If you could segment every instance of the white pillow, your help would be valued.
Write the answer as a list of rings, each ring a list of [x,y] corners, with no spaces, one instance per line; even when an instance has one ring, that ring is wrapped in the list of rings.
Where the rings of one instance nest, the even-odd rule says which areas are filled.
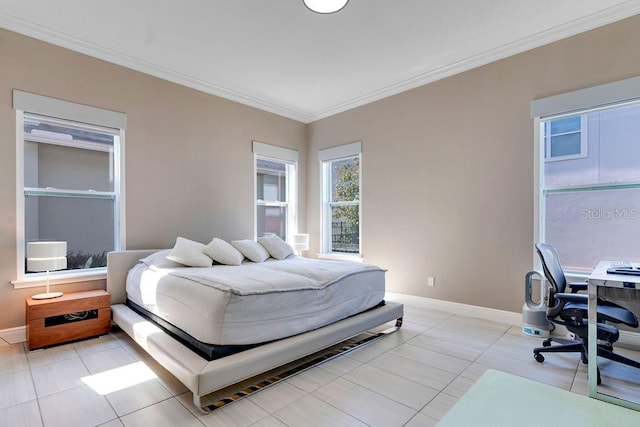
[[[205,245],[201,243],[193,241],[180,237],[178,237],[175,245],[172,251],[166,258],[169,260],[193,267],[208,267],[212,266],[212,259],[204,253]]]
[[[280,260],[282,260],[293,254],[294,250],[289,244],[273,233],[272,235],[268,235],[258,238],[258,242],[266,249],[273,258]]]
[[[171,254],[172,249],[166,249],[151,254],[140,261],[150,267],[165,268],[170,268],[183,267],[183,264],[167,259],[167,256]]]
[[[230,243],[238,250],[247,258],[252,261],[258,263],[264,261],[270,257],[269,252],[259,243],[255,241],[246,239],[248,240],[235,240]]]
[[[219,263],[227,265],[240,265],[244,258],[243,254],[241,253],[229,243],[219,238],[214,238],[204,249],[205,254]]]

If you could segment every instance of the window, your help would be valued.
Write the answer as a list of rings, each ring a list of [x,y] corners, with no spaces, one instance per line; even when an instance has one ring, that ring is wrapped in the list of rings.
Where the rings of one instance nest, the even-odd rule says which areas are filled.
[[[120,159],[124,129],[92,124],[70,119],[78,116],[91,119],[91,114],[82,116],[79,111],[106,112],[105,122],[110,123],[110,112],[21,92],[14,90],[14,106],[16,110],[18,126],[17,149],[18,216],[20,220],[18,231],[18,279],[15,283],[41,277],[42,273],[31,273],[25,269],[26,242],[59,240],[67,242],[67,271],[54,273],[60,276],[73,276],[83,272],[100,271],[104,274],[107,252],[122,249],[123,236]],[[114,124],[122,124],[122,113],[115,113],[117,119]],[[69,106],[74,108],[69,114]]]
[[[360,255],[361,251],[360,241],[361,217],[360,193],[361,183],[361,143],[357,142],[347,145],[319,151],[319,158],[321,162],[323,187],[322,196],[322,225],[321,229],[322,237],[322,253],[329,254]]]
[[[545,157],[546,161],[564,160],[585,157],[587,156],[586,115],[579,115],[560,118],[544,122],[543,132],[545,152]]]
[[[640,257],[637,247],[637,238],[640,234],[640,100],[633,101],[625,98],[620,103],[613,100],[594,107],[592,102],[585,102],[581,96],[582,102],[587,108],[571,108],[572,113],[557,111],[550,115],[539,115],[540,157],[546,160],[540,163],[539,176],[540,190],[538,235],[537,239],[555,245],[566,270],[577,272],[586,272],[592,270],[599,260],[639,261]],[[556,134],[570,135],[578,129],[582,129],[585,148],[580,150],[584,156],[575,156],[578,147],[577,138],[572,136],[559,157],[548,159],[548,142],[551,129],[560,131]],[[630,79],[637,83],[637,92],[640,96],[640,80]]]
[[[296,185],[297,151],[261,143],[254,141],[254,146],[256,178],[256,209],[255,220],[256,237],[272,234],[277,235],[284,240],[291,240],[293,235],[297,230],[297,196]]]

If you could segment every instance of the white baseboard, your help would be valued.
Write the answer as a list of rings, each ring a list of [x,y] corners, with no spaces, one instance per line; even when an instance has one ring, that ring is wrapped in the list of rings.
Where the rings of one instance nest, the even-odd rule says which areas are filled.
[[[4,341],[7,344],[14,344],[27,341],[26,334],[26,326],[22,326],[18,327],[0,330],[0,340]],[[2,345],[1,341],[0,345]]]
[[[425,308],[437,309],[453,313],[464,316],[471,317],[522,327],[522,313],[511,312],[489,308],[458,303],[404,294],[391,293],[387,292],[386,297],[388,300],[407,304],[418,307]],[[636,349],[640,349],[640,333],[623,330],[620,330],[620,337],[617,343],[622,347]],[[565,328],[557,326],[554,335],[564,336],[569,333]]]
[[[522,313],[517,313],[477,306],[416,296],[404,294],[391,293],[387,292],[385,297],[389,300],[407,304],[418,307],[436,309],[445,311],[469,317],[473,317],[518,326],[522,326]]]

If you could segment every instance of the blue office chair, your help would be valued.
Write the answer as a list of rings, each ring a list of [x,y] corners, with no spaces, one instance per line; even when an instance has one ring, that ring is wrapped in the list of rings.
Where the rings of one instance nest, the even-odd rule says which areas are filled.
[[[550,286],[548,300],[547,317],[552,323],[565,326],[574,335],[574,339],[551,337],[544,340],[542,346],[533,350],[535,360],[541,363],[546,359],[541,353],[570,352],[579,352],[583,363],[587,364],[588,338],[588,295],[577,293],[588,288],[585,282],[573,283],[567,283],[555,248],[548,244],[536,243],[535,247],[541,261],[545,276]],[[612,345],[619,339],[619,331],[612,323],[626,325],[632,327],[638,327],[638,319],[632,312],[625,308],[609,301],[598,299],[597,306],[597,316],[598,356],[639,368],[640,363],[615,353]],[[601,381],[599,369],[598,371],[598,385]],[[556,341],[558,345],[551,344]],[[570,289],[570,293],[565,292]]]

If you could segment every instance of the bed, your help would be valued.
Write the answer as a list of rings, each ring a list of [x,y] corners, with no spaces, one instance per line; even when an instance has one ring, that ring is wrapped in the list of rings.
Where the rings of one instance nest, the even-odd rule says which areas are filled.
[[[271,261],[260,266],[248,265],[250,277],[260,276],[279,277],[266,284],[277,292],[272,292],[239,283],[233,290],[225,289],[226,284],[211,281],[204,269],[191,269],[197,278],[185,278],[182,269],[156,270],[141,266],[140,260],[155,254],[160,250],[133,250],[108,253],[107,288],[111,295],[113,322],[117,325],[188,388],[193,394],[194,404],[204,412],[209,412],[217,406],[201,404],[203,396],[330,347],[389,322],[396,321],[395,326],[375,335],[376,337],[393,332],[400,327],[403,314],[403,305],[380,300],[385,296],[379,285],[366,286],[363,295],[352,292],[351,274],[342,274],[347,281],[325,280],[321,290],[311,283],[307,287],[303,286],[301,300],[290,301],[293,292],[288,287],[286,278],[292,274],[291,268],[307,270],[311,277],[315,274],[325,279],[326,272],[317,272],[318,266],[293,256],[289,262]],[[226,348],[236,346],[239,351],[230,353],[210,354],[193,345],[188,338]],[[193,303],[198,314],[218,325],[208,331],[197,327],[203,322],[196,317],[180,315]],[[190,289],[190,292],[171,291],[164,287],[162,292],[154,292],[153,285],[144,285],[145,279],[150,283],[158,283],[158,273],[163,283],[177,281],[177,289]],[[168,317],[169,326],[177,326],[175,331],[155,322],[154,315],[167,316],[161,307],[178,306]],[[278,300],[287,301],[286,307],[307,306],[314,309],[309,313],[285,311],[279,305]],[[205,293],[224,295],[222,303],[202,304]],[[239,300],[251,301],[241,311],[251,310],[252,315],[244,320],[235,307]],[[370,269],[364,273],[371,283],[379,281],[379,271]],[[127,275],[144,284],[136,290],[127,284]],[[230,267],[227,276],[234,277],[241,267]],[[277,307],[266,314],[256,313],[262,307]],[[313,294],[321,295],[317,304],[310,302]],[[196,300],[183,299],[184,294],[195,294]],[[345,304],[330,299],[323,301],[330,294]],[[224,304],[216,310],[208,310],[216,304]],[[186,340],[179,334],[180,330],[187,334]],[[270,327],[259,327],[266,321]],[[333,321],[336,316],[341,320]]]

